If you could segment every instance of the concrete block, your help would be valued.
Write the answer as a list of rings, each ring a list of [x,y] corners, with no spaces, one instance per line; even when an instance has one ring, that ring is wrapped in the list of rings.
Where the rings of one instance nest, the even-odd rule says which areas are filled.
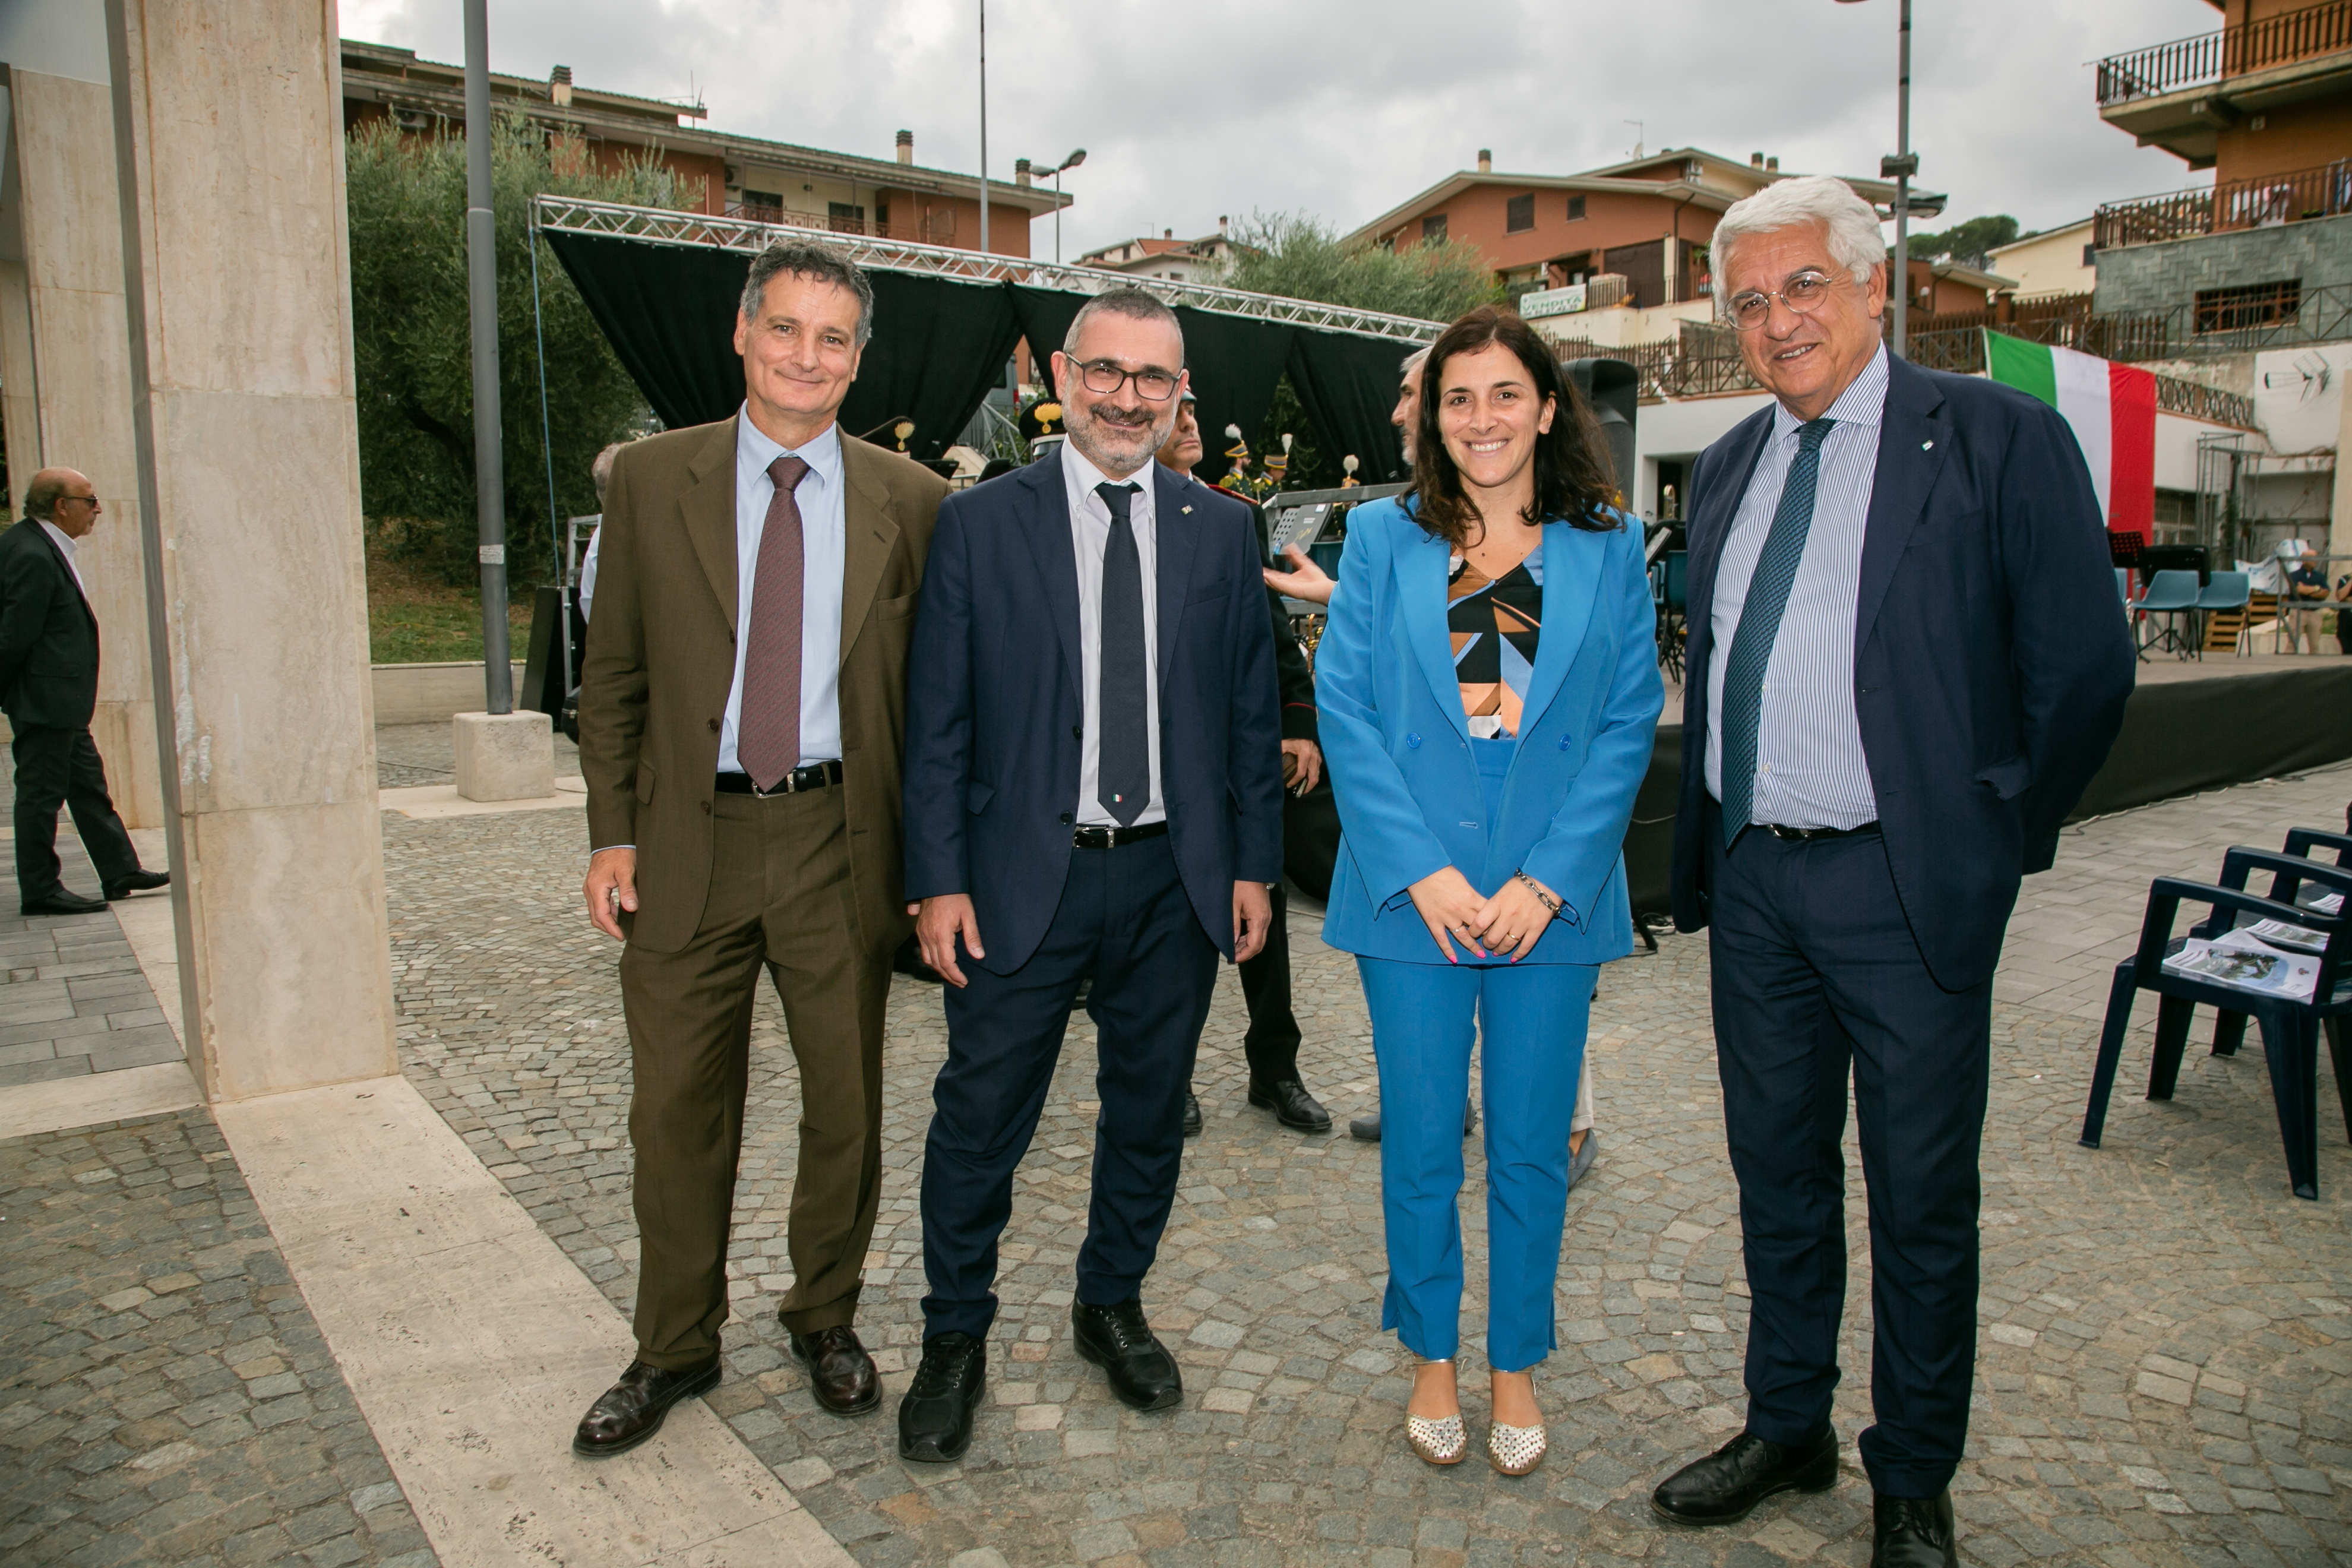
[[[533,710],[500,715],[464,711],[453,716],[457,790],[462,798],[478,802],[539,798],[554,795],[551,722],[549,716]]]

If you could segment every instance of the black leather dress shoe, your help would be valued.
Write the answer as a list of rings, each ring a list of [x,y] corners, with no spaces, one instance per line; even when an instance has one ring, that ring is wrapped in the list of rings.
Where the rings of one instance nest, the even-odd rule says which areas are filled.
[[[1378,1143],[1381,1139],[1381,1111],[1376,1107],[1372,1111],[1351,1120],[1349,1130],[1352,1138]],[[1475,1132],[1477,1123],[1477,1113],[1475,1106],[1465,1105],[1464,1133],[1465,1138]]]
[[[1186,1092],[1182,1120],[1182,1133],[1185,1138],[1198,1137],[1204,1127],[1202,1114],[1197,1099],[1189,1089]]]
[[[170,880],[169,872],[142,869],[116,881],[105,882],[102,886],[104,897],[110,902],[125,899],[137,892],[150,891],[168,887]]]
[[[950,1462],[962,1457],[971,1438],[973,1413],[985,1387],[985,1343],[980,1339],[958,1331],[926,1340],[920,1363],[898,1411],[898,1453],[903,1458],[919,1462]]]
[[[1332,1125],[1330,1115],[1295,1079],[1268,1085],[1250,1084],[1247,1101],[1253,1106],[1272,1110],[1282,1127],[1314,1133],[1328,1133]]]
[[[822,1407],[842,1415],[864,1414],[879,1406],[880,1386],[875,1363],[851,1326],[843,1325],[824,1329],[806,1336],[793,1331],[789,1336],[790,1352],[808,1369],[813,1395]]]
[[[1181,1377],[1175,1362],[1150,1330],[1137,1300],[1108,1306],[1073,1303],[1072,1313],[1076,1347],[1081,1358],[1106,1370],[1112,1391],[1121,1402],[1138,1410],[1151,1411],[1173,1407],[1182,1401]]]
[[[1670,1522],[1693,1525],[1726,1525],[1746,1519],[1760,1502],[1782,1491],[1822,1492],[1835,1486],[1838,1470],[1838,1447],[1834,1430],[1825,1430],[1816,1441],[1783,1447],[1745,1431],[1714,1454],[1686,1465],[1654,1489],[1652,1500],[1654,1512]]]
[[[656,1368],[640,1361],[633,1362],[612,1388],[595,1401],[578,1425],[572,1447],[576,1456],[595,1458],[625,1452],[654,1436],[660,1428],[671,1405],[707,1392],[719,1382],[722,1369],[717,1357],[703,1367],[677,1372]]]
[[[104,901],[86,899],[67,889],[60,889],[42,898],[23,902],[20,911],[23,916],[59,916],[84,915],[105,912],[107,906]]]
[[[1958,1568],[1955,1520],[1948,1489],[1932,1499],[1910,1499],[1874,1494],[1874,1534],[1872,1568]]]

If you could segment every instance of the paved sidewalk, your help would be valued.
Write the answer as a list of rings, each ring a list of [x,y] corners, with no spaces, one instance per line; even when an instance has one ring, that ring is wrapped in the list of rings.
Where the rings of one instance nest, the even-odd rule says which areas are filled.
[[[1207,1113],[1145,1303],[1186,1368],[1186,1408],[1150,1418],[1120,1408],[1070,1348],[1066,1317],[1092,1142],[1091,1028],[1080,1015],[1016,1198],[980,1436],[959,1467],[899,1465],[888,1414],[846,1422],[815,1410],[773,1321],[794,1157],[795,1079],[772,995],[760,1000],[734,1247],[728,1377],[710,1404],[865,1564],[956,1562],[1192,1564],[1867,1561],[1869,1492],[1850,1456],[1843,1485],[1720,1532],[1678,1533],[1653,1524],[1643,1499],[1656,1476],[1738,1427],[1746,1305],[1707,1020],[1704,939],[1667,938],[1663,952],[1607,969],[1593,1028],[1603,1155],[1571,1203],[1558,1307],[1562,1344],[1538,1378],[1554,1452],[1535,1476],[1506,1481],[1476,1464],[1432,1471],[1402,1448],[1401,1352],[1376,1326],[1383,1267],[1376,1148],[1286,1133],[1244,1105],[1239,986],[1224,975],[1195,1079]],[[2352,1557],[2352,1157],[2325,1109],[2318,1204],[2290,1197],[2260,1052],[2191,1059],[2175,1102],[2143,1101],[2147,1013],[2129,1049],[2102,1152],[2075,1145],[2095,1027],[2078,1001],[2158,871],[2210,875],[2228,842],[2275,843],[2288,825],[2340,823],[2352,771],[2154,806],[2069,832],[2057,874],[2032,881],[2002,976],[1986,1155],[1984,1331],[1970,1458],[1957,1487],[1969,1559],[2130,1564],[2318,1563]],[[384,818],[404,1065],[409,1078],[572,1259],[623,1306],[635,1288],[625,1128],[629,1070],[611,945],[588,932],[577,904],[583,829],[567,813],[425,822]],[[859,1323],[897,1394],[918,1352],[921,1285],[916,1186],[930,1079],[945,1052],[937,992],[901,982],[890,999],[883,1205]],[[1373,1099],[1368,1030],[1351,967],[1299,921],[1293,931],[1308,1080],[1341,1121]],[[1867,1424],[1868,1277],[1856,1181],[1843,1433]],[[1464,1209],[1474,1280],[1465,1312],[1465,1387],[1475,1390],[1484,1225],[1476,1146]],[[2089,941],[2059,953],[2047,935],[2086,911]]]

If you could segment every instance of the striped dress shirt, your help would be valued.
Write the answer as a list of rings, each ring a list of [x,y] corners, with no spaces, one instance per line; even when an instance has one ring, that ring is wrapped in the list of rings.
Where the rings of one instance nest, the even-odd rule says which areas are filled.
[[[1802,556],[1776,637],[1763,683],[1751,820],[1792,827],[1852,828],[1879,817],[1859,728],[1853,688],[1859,574],[1888,384],[1887,353],[1883,346],[1826,413],[1834,424],[1822,448],[1814,509]],[[1801,418],[1776,405],[1773,428],[1731,524],[1717,569],[1712,601],[1705,768],[1706,787],[1718,802],[1722,799],[1722,703],[1727,664],[1748,593],[1797,452]]]

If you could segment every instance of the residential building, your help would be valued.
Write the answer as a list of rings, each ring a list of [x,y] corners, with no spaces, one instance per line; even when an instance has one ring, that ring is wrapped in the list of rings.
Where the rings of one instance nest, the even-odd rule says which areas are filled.
[[[2231,519],[2226,537],[2205,516],[2199,540],[2246,558],[2284,538],[2310,538],[2320,531],[2315,500],[2329,491],[2336,570],[2352,568],[2352,475],[2338,459],[2352,406],[2342,398],[2341,380],[2352,368],[2352,1],[2212,0],[2222,25],[2215,31],[2125,52],[2098,62],[2095,89],[2097,110],[2109,124],[2214,174],[2210,185],[2103,205],[2094,218],[2096,317],[2113,324],[2112,338],[2141,343],[2134,358],[2252,399],[2260,430],[2200,480],[2200,493],[2224,492],[2205,512]]]
[[[2096,284],[2093,218],[2087,218],[2032,235],[1988,251],[1987,258],[1991,270],[2015,280],[2015,292],[2021,300],[2091,293]]]
[[[1098,247],[1077,258],[1077,265],[1151,279],[1181,282],[1215,283],[1220,279],[1236,247],[1230,236],[1230,218],[1220,216],[1218,231],[1195,239],[1175,240],[1172,229],[1164,229],[1161,237],[1139,237]]]
[[[491,73],[493,107],[520,113],[572,141],[606,168],[629,159],[653,158],[677,178],[689,205],[710,216],[734,216],[830,231],[980,249],[979,184],[972,175],[917,165],[911,132],[898,131],[894,158],[873,158],[726,133],[708,128],[706,105],[641,97],[576,86],[568,67],[557,65],[544,81]],[[343,111],[348,130],[387,118],[406,132],[460,132],[464,122],[463,66],[422,59],[412,50],[344,39],[341,45]],[[1024,163],[1013,182],[990,182],[990,252],[1028,258],[1030,222],[1071,199],[1029,182]]]
[[[1490,151],[1479,152],[1475,170],[1459,170],[1345,236],[1344,244],[1391,247],[1447,239],[1476,247],[1507,287],[1517,292],[1572,287],[1606,275],[1624,278],[1622,301],[1640,311],[1705,304],[1713,294],[1708,247],[1717,217],[1733,203],[1785,176],[1777,159],[1757,152],[1745,163],[1695,148],[1678,148],[1576,174],[1496,174]],[[1895,199],[1893,182],[1848,176],[1854,190],[1883,207]],[[1941,199],[1919,193],[1916,211],[1936,211]]]

